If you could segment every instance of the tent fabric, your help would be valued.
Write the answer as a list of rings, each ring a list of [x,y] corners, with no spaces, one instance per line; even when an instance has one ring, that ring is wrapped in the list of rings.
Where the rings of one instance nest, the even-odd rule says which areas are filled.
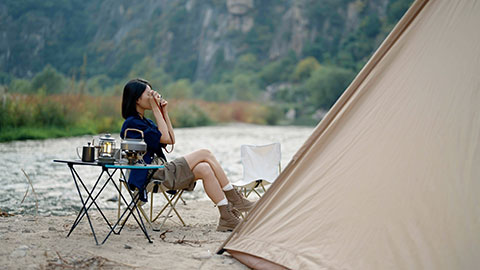
[[[222,248],[256,256],[291,269],[477,269],[480,262],[480,134],[480,2],[472,0],[430,0],[416,1],[309,138],[241,225],[233,233]]]

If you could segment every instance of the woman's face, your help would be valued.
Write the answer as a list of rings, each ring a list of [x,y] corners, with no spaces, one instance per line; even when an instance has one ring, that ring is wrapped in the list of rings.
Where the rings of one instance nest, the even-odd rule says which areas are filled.
[[[151,90],[150,86],[146,85],[146,89],[145,90],[142,94],[137,101],[137,106],[139,106],[143,109],[145,110],[150,109],[150,110],[152,109],[150,101],[151,94],[152,90]]]

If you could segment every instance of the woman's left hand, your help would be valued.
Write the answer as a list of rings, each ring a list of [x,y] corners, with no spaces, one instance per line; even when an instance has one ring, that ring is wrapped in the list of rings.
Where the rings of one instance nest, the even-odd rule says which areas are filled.
[[[168,101],[162,98],[160,102],[160,107],[165,111],[167,111]]]

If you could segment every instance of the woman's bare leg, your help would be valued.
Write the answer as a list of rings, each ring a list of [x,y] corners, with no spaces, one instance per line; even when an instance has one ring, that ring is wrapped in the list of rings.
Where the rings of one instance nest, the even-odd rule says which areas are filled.
[[[202,179],[204,188],[207,194],[212,201],[217,205],[221,200],[225,199],[225,195],[221,187],[219,182],[216,177],[212,168],[209,163],[203,162],[199,162],[192,170],[193,174],[194,172],[195,179]]]
[[[205,162],[209,164],[215,175],[217,180],[221,187],[223,187],[230,183],[227,178],[226,174],[220,164],[209,150],[204,149],[198,150],[188,154],[184,156],[184,157],[192,170],[200,163]]]

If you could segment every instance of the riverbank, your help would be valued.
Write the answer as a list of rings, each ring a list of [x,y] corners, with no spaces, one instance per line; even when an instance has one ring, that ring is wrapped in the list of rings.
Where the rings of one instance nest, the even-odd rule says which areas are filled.
[[[34,214],[38,210],[38,215],[54,215],[63,216],[72,214],[77,212],[81,203],[71,173],[66,164],[52,162],[57,159],[69,160],[78,158],[76,148],[94,140],[98,142],[98,135],[93,136],[88,135],[76,137],[55,139],[17,141],[6,143],[0,143],[0,187],[0,209],[13,214]],[[256,125],[236,124],[235,125],[215,126],[192,128],[180,128],[175,130],[176,140],[175,151],[166,155],[169,161],[202,148],[209,149],[221,164],[230,180],[234,181],[243,177],[243,170],[240,158],[240,147],[244,144],[262,145],[277,142],[281,143],[282,159],[281,163],[283,169],[314,128],[302,127],[260,126]],[[112,185],[108,185],[98,200],[99,205],[105,209],[116,209],[115,199],[119,194]],[[101,172],[101,167],[81,166],[75,168],[90,189]],[[194,191],[184,195],[185,199],[195,201],[202,199],[208,200],[200,183]],[[24,173],[28,175],[35,190],[35,194],[30,190],[25,198],[24,197],[30,185]],[[121,142],[118,134],[112,134],[117,140],[117,145]]]
[[[25,140],[42,140],[47,139],[69,137],[87,135],[91,135],[96,134],[94,130],[89,130],[88,128],[80,127],[61,128],[55,127],[21,127],[19,128],[10,128],[1,130],[0,137],[0,142],[22,141]]]
[[[153,243],[149,243],[133,219],[131,217],[120,235],[112,235],[104,245],[96,245],[86,218],[82,221],[69,238],[65,238],[76,215],[60,216],[47,216],[17,215],[5,217],[0,217],[0,241],[2,245],[0,252],[0,269],[68,269],[72,268],[109,269],[249,269],[228,255],[215,255],[218,248],[229,235],[229,233],[217,232],[216,227],[218,220],[218,211],[210,201],[187,201],[187,205],[179,205],[178,209],[187,224],[184,228],[175,217],[168,220],[161,232],[150,232]],[[95,231],[103,240],[108,228],[103,219],[96,211],[92,211],[93,221]],[[107,210],[106,215],[110,220],[114,220],[117,211]]]
[[[121,95],[110,96],[106,95],[98,96],[83,94],[58,94],[54,95],[36,94],[9,94],[4,96],[0,109],[0,142],[6,142],[18,140],[41,139],[65,137],[104,133],[118,133],[124,120],[121,116]],[[252,101],[216,102],[210,102],[192,99],[187,100],[181,99],[170,99],[169,104],[169,115],[174,128],[206,126],[236,122],[266,125],[274,125],[283,123],[283,113],[280,107]],[[148,111],[146,117],[153,119],[152,111]]]
[[[249,269],[230,257],[213,254],[230,234],[215,231],[218,220],[218,211],[208,199],[200,182],[193,192],[188,192],[183,196],[188,205],[179,205],[178,208],[188,226],[184,227],[172,221],[168,221],[164,230],[152,234],[153,244],[149,244],[132,219],[120,235],[112,235],[104,245],[96,246],[87,221],[83,220],[70,237],[65,238],[81,205],[71,173],[66,164],[52,162],[56,159],[78,159],[75,148],[93,140],[98,141],[98,135],[56,139],[17,141],[6,143],[0,143],[0,170],[2,174],[0,178],[0,209],[16,215],[5,217],[0,215],[0,269],[68,269],[74,267],[95,269],[102,265],[103,269],[160,269]],[[267,126],[237,124],[233,125],[175,129],[177,143],[174,151],[166,156],[171,160],[201,148],[209,149],[219,161],[231,181],[242,178],[243,170],[240,158],[240,147],[244,144],[262,145],[277,142],[281,143],[282,159],[282,170],[312,132],[313,128],[285,126]],[[115,217],[118,192],[112,185],[108,185],[96,201],[110,219]],[[101,167],[79,166],[77,171],[90,189],[101,172]],[[100,215],[96,214],[93,218],[96,232],[101,236],[106,235],[107,227]],[[28,174],[35,191],[33,194],[23,170]],[[112,134],[116,138],[119,143],[119,134]],[[38,209],[38,217],[34,216]]]

